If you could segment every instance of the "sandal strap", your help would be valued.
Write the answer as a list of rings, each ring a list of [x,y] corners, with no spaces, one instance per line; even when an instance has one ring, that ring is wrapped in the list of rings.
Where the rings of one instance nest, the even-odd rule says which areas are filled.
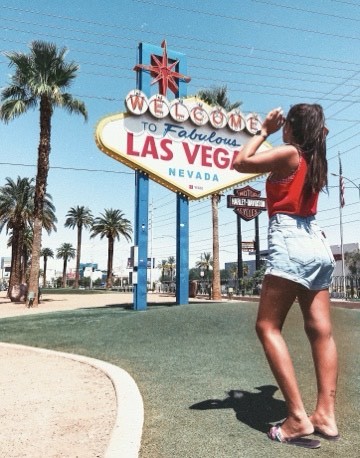
[[[274,426],[269,430],[268,435],[268,437],[273,440],[275,441],[282,442],[280,443],[284,442],[283,437],[282,439],[281,427],[279,426]]]

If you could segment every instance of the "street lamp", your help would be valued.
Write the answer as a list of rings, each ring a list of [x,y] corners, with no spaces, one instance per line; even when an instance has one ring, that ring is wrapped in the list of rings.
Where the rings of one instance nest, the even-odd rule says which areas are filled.
[[[331,175],[336,177],[340,178],[340,177],[347,181],[351,183],[358,189],[359,195],[359,201],[360,199],[360,184],[356,184],[355,182],[348,178],[342,175],[337,174],[335,173],[331,173]]]

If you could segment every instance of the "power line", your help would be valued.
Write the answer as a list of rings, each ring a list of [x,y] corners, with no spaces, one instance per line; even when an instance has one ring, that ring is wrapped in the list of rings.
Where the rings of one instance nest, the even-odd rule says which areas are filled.
[[[106,100],[112,102],[123,102],[123,100],[110,97],[103,97],[86,94],[86,95],[81,96],[87,98],[92,98],[100,100]],[[273,95],[290,97],[290,94],[265,92],[261,92],[262,94],[267,95]],[[343,100],[344,96],[343,95],[341,101],[346,103],[350,103],[352,107],[352,104],[356,101],[348,100]],[[330,100],[338,103],[340,99],[330,99]],[[235,84],[239,84],[236,82],[232,82],[231,80],[231,83]],[[246,91],[246,90],[243,92],[255,92],[253,91]],[[341,110],[347,109],[349,107],[346,107]],[[348,79],[354,78],[353,77],[353,76],[349,78]],[[105,76],[102,73],[101,76]],[[257,94],[260,91],[256,91]],[[281,86],[278,88],[282,89]],[[263,86],[268,87],[268,86],[263,85]],[[273,86],[271,87],[275,87],[277,86]]]
[[[63,21],[66,20],[76,22],[77,26],[80,23],[90,25],[100,26],[102,28],[106,27],[118,29],[118,24],[112,24],[108,22],[103,22],[86,20],[82,18],[76,17],[58,15],[51,13],[45,13],[45,12],[2,5],[1,8],[19,12],[20,13],[27,13],[49,17]],[[358,63],[353,61],[353,62],[331,59],[330,57],[303,55],[305,54],[293,53],[289,52],[243,45],[238,43],[232,43],[230,47],[253,51],[257,51],[280,55],[285,55],[299,58],[299,57],[307,59],[316,59],[316,61],[323,61],[334,62],[344,64],[358,65]],[[202,42],[207,44],[215,44],[228,47],[230,43],[224,42],[204,40],[197,36],[197,42]],[[178,39],[188,40],[191,36],[170,34],[165,35]],[[154,35],[158,35],[158,31],[154,32],[147,30],[141,30],[141,33],[145,33]],[[134,29],[123,25],[121,29],[134,32]],[[183,11],[191,12],[193,10],[187,10],[186,8],[182,8]],[[221,15],[214,13],[211,15],[222,17]],[[100,34],[98,35],[106,37],[106,34]],[[19,22],[20,20],[12,19],[11,20]],[[165,5],[168,7],[175,7],[171,5]],[[247,21],[242,18],[237,18],[240,20]],[[123,38],[120,36],[116,36],[116,38]],[[188,47],[188,49],[195,49],[192,47]],[[62,29],[67,30],[64,26]],[[80,29],[76,29],[77,32]]]
[[[352,6],[353,7],[359,7],[360,5],[357,3],[353,3],[348,1],[342,0],[329,0],[334,3],[347,4]]]
[[[326,12],[322,12],[314,10],[311,10],[303,8],[287,5],[285,5],[274,2],[262,0],[252,0],[253,2],[258,3],[265,4],[271,6],[275,6],[281,8],[295,11],[308,13],[312,15],[312,14],[316,14],[322,16],[329,17],[337,19],[342,19],[356,22],[360,22],[360,20],[356,18],[348,16],[343,16],[332,14]],[[354,7],[354,4],[350,4],[353,5]]]
[[[304,29],[290,25],[277,24],[264,21],[249,19],[233,16],[216,13],[213,13],[209,11],[199,10],[181,7],[177,5],[164,4],[164,3],[147,0],[133,0],[134,2],[156,6],[165,7],[188,12],[188,13],[199,14],[215,17],[223,19],[232,20],[248,23],[289,30],[293,32],[301,32],[310,33],[333,37],[334,38],[342,38],[350,40],[360,40],[360,37],[357,37],[326,32],[321,31],[312,29]]]
[[[51,166],[48,168],[53,169],[66,170],[75,171],[90,172],[94,172],[121,174],[130,175],[134,175],[133,171],[129,172],[123,171],[105,170],[101,169],[76,168],[72,167],[56,166]],[[5,162],[0,162],[0,165],[14,166],[19,167],[19,166],[24,167],[28,167],[37,168],[36,164],[15,163]]]

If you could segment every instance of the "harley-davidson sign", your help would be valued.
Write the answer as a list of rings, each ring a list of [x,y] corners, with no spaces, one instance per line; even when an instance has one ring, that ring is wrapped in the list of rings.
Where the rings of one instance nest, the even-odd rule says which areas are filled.
[[[234,189],[234,195],[227,195],[227,208],[234,208],[234,211],[244,220],[248,221],[253,219],[261,213],[261,211],[266,210],[266,198],[260,198],[261,192],[256,190],[249,186],[239,189]]]
[[[258,174],[240,174],[233,169],[234,158],[248,140],[261,126],[261,120],[257,115],[252,113],[246,116],[238,110],[228,113],[218,107],[211,107],[195,97],[184,99],[175,99],[171,103],[162,95],[158,94],[148,99],[142,91],[135,90],[130,92],[126,98],[128,113],[121,113],[103,118],[97,125],[95,136],[99,148],[108,155],[134,169],[139,169],[146,173],[154,180],[174,191],[180,192],[192,199],[202,198],[258,176]],[[270,145],[264,142],[259,151],[267,150]]]

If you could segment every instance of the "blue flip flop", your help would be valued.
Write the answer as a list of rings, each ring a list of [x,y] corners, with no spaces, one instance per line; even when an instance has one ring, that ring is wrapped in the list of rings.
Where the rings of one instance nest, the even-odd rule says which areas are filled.
[[[273,426],[267,434],[270,439],[284,444],[296,446],[306,448],[313,449],[318,449],[321,445],[320,441],[303,437],[299,437],[288,439],[283,438],[280,426]]]

